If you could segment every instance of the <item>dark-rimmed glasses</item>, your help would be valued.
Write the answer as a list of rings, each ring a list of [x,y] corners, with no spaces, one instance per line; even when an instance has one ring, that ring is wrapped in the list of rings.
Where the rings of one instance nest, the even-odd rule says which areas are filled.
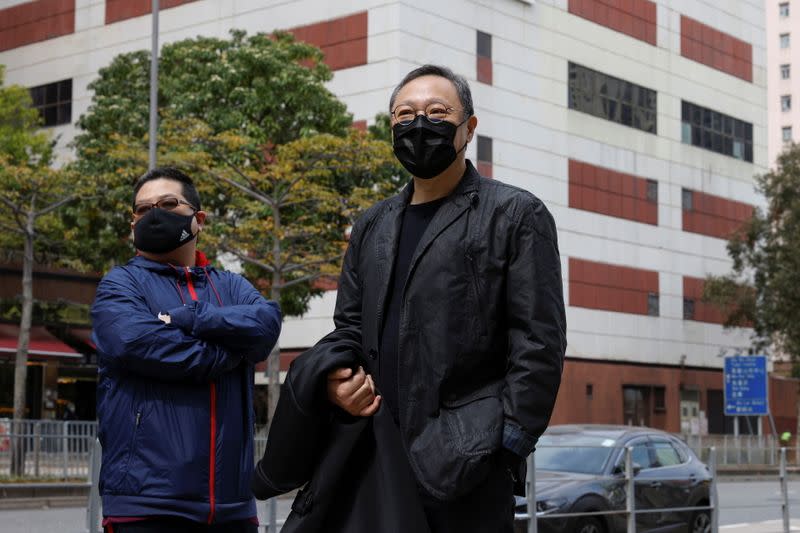
[[[154,203],[149,203],[147,202],[135,204],[133,208],[133,215],[137,217],[141,217],[151,210],[154,207],[160,208],[166,211],[173,211],[180,205],[186,205],[192,208],[195,212],[199,210],[188,202],[174,197],[167,197],[161,199]]]
[[[457,109],[441,103],[431,103],[423,110],[418,110],[411,106],[406,104],[401,104],[395,107],[391,114],[399,125],[409,125],[420,113],[424,114],[429,121],[433,123],[439,123],[443,121]]]

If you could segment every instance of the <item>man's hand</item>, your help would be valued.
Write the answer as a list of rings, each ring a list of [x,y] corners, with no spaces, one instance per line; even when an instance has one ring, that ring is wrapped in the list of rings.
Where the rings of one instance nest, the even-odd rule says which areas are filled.
[[[333,371],[328,374],[327,389],[328,397],[331,402],[353,416],[369,417],[376,413],[381,401],[381,396],[375,394],[375,386],[372,377],[364,372],[364,368],[360,367],[354,375],[352,368],[344,368]]]
[[[169,314],[165,313],[159,312],[157,316],[157,318],[164,322],[166,324],[171,324],[171,317]]]

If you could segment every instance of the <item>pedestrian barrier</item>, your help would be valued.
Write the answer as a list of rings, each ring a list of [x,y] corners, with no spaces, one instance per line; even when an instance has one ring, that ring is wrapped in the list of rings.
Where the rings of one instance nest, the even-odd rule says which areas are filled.
[[[526,484],[526,492],[527,512],[515,514],[516,532],[538,533],[539,523],[548,520],[575,518],[583,516],[625,516],[626,533],[635,533],[637,529],[637,517],[653,513],[710,511],[710,522],[701,528],[702,532],[719,533],[719,511],[725,507],[720,507],[717,486],[718,450],[713,446],[703,453],[710,472],[709,497],[708,505],[689,507],[662,507],[639,510],[636,506],[636,489],[637,481],[634,471],[632,456],[633,447],[625,448],[624,460],[625,468],[623,477],[605,478],[617,482],[625,488],[624,509],[613,509],[602,511],[583,512],[549,513],[545,509],[537,508],[536,485],[535,453],[528,457],[528,476]],[[790,528],[787,469],[787,448],[779,448],[776,453],[779,470],[779,477],[781,500],[782,531],[788,533]],[[762,504],[743,506],[739,505],[736,509],[748,509],[771,508],[775,505]],[[648,477],[647,482],[663,482],[676,481],[677,478],[662,477],[656,478]],[[565,482],[584,478],[563,476],[559,479]]]
[[[11,480],[23,480],[27,479],[48,480],[88,479],[90,450],[97,435],[97,423],[81,421],[21,420],[17,421],[5,419],[0,421],[0,452],[0,477],[7,477]]]

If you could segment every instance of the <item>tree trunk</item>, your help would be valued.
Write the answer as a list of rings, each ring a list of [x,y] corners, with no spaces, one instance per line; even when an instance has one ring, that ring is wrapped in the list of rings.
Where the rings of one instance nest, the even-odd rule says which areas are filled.
[[[24,248],[22,290],[22,310],[19,331],[18,344],[15,363],[13,416],[12,433],[19,433],[23,430],[21,420],[25,419],[27,367],[33,306],[33,285],[32,274],[34,258],[33,254],[34,238],[34,210],[32,205],[27,218]],[[20,476],[24,474],[24,442],[22,438],[15,438],[13,444],[11,476]]]
[[[268,426],[271,426],[274,414],[280,394],[280,343],[276,342],[275,346],[269,356],[267,363],[268,395]],[[280,241],[281,225],[280,209],[274,207],[273,212],[274,223],[273,244],[273,268],[270,298],[274,301],[280,304],[280,290],[279,285],[281,282],[281,245]]]

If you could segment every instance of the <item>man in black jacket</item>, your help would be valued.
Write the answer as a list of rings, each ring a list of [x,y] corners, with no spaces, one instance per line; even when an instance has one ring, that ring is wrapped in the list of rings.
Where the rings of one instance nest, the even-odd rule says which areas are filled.
[[[447,68],[427,64],[407,74],[391,95],[390,105],[394,152],[414,179],[400,194],[372,207],[355,223],[344,262],[334,319],[336,328],[312,349],[321,354],[348,351],[362,356],[367,368],[341,368],[328,374],[327,395],[332,403],[353,416],[372,416],[383,401],[394,417],[433,533],[511,532],[513,523],[513,484],[523,462],[547,426],[558,391],[566,345],[566,324],[555,222],[543,203],[528,191],[481,177],[465,156],[465,147],[473,138],[477,124],[468,82]]]

